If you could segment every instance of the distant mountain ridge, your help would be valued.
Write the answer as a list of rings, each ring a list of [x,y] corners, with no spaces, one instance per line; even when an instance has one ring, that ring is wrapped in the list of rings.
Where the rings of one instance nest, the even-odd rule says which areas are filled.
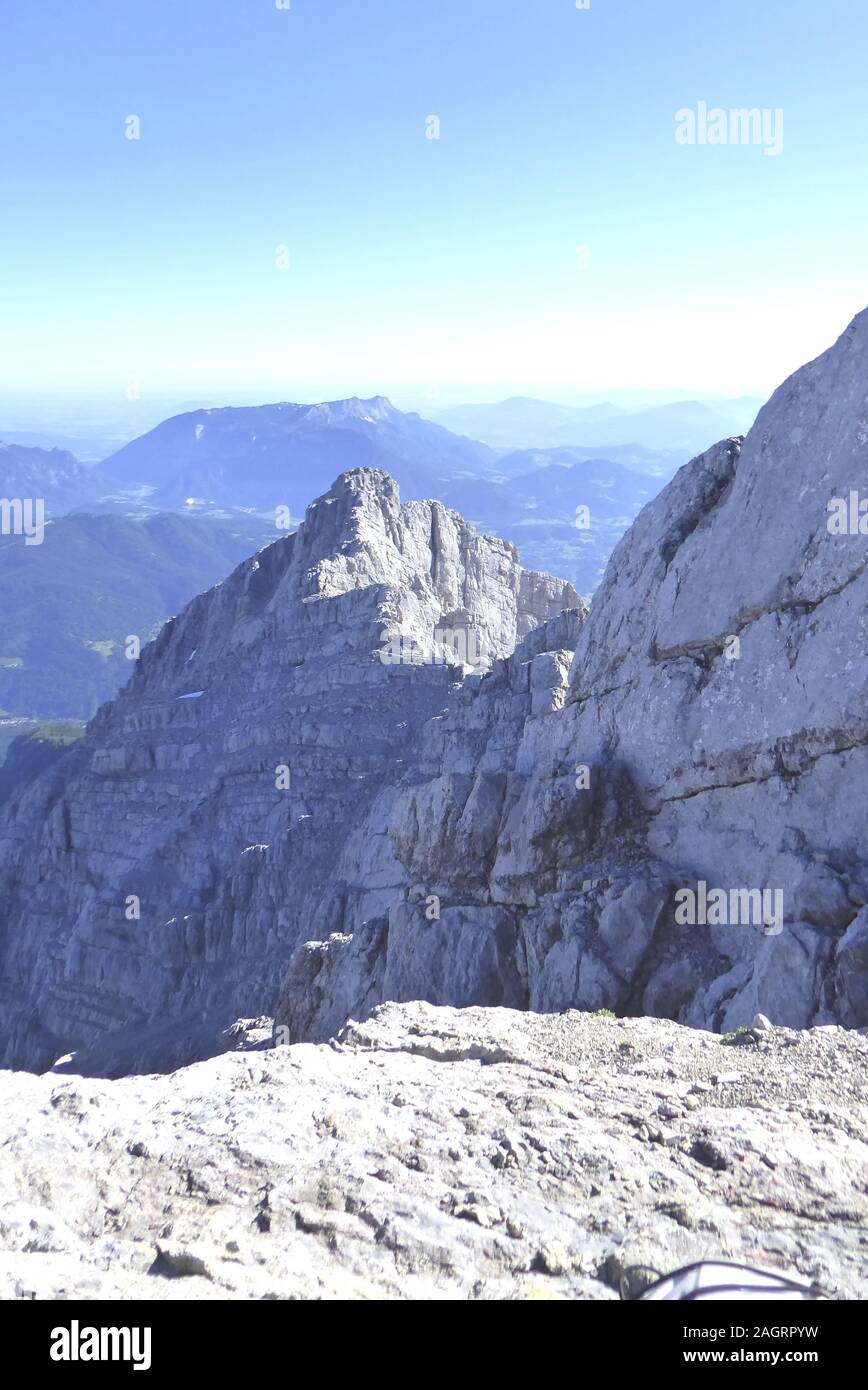
[[[100,483],[95,486],[90,470],[78,461],[72,453],[58,448],[47,449],[12,443],[0,442],[0,496],[11,499],[40,498],[44,501],[47,513],[56,513],[72,509],[98,494]]]
[[[216,507],[247,507],[268,512],[285,505],[301,514],[310,501],[329,487],[336,474],[357,467],[380,467],[389,471],[406,493],[426,495],[454,477],[493,472],[497,457],[485,444],[462,438],[417,415],[400,412],[383,396],[306,405],[287,402],[259,406],[196,410],[169,419],[106,459],[97,472],[140,494],[152,506],[180,508],[194,500]]]
[[[637,444],[612,447],[613,459],[600,461],[598,449],[561,446],[498,454],[493,448],[395,407],[386,396],[311,404],[290,403],[198,410],[175,416],[114,454],[102,465],[111,504],[199,512],[242,509],[266,515],[283,506],[297,519],[337,473],[358,467],[381,468],[395,478],[405,496],[442,499],[484,530],[520,545],[525,564],[560,573],[589,594],[599,581],[610,552],[639,509],[681,464],[681,450],[654,451]],[[503,408],[544,413],[554,408],[567,421],[575,411],[518,398]],[[616,420],[631,417],[609,404],[582,411],[590,426],[611,414]],[[589,529],[581,534],[575,527],[576,506],[592,504]],[[616,488],[598,488],[594,481],[602,467]]]
[[[588,407],[571,406],[524,397],[513,397],[499,403],[453,407],[434,413],[439,423],[456,432],[468,434],[501,451],[556,448],[568,445],[586,450],[628,445],[675,452],[678,465],[687,461],[712,440],[746,433],[763,401],[747,397],[711,404],[695,400],[677,401],[630,410],[606,402]]]

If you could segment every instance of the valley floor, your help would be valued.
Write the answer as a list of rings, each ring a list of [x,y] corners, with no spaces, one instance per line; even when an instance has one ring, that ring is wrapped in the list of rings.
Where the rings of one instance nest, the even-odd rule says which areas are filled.
[[[817,1278],[838,1299],[868,1297],[868,1033],[829,1027],[802,1033],[776,1028],[727,1039],[652,1018],[619,1020],[590,1014],[534,1015],[499,1009],[449,1009],[416,1003],[384,1005],[329,1044],[266,1048],[260,1032],[238,1029],[239,1050],[169,1075],[102,1081],[50,1074],[0,1073],[0,1297],[45,1299],[472,1298],[613,1299],[624,1268],[641,1263],[665,1271],[704,1257],[722,1257]]]

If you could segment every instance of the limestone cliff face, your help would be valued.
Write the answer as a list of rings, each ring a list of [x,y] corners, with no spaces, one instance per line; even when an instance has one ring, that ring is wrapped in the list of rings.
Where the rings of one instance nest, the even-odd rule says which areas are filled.
[[[419,727],[441,708],[466,671],[436,636],[443,626],[474,632],[473,653],[497,660],[538,624],[580,600],[568,583],[521,570],[513,546],[483,536],[437,502],[400,503],[396,486],[384,472],[360,470],[346,474],[311,508],[299,533],[271,546],[185,610],[145,652],[128,689],[96,715],[85,738],[49,772],[11,797],[0,833],[0,880],[3,908],[2,1057],[6,1064],[43,1068],[65,1053],[80,1050],[80,1067],[109,1074],[178,1064],[213,1048],[214,1025],[268,1007],[298,939],[353,927],[384,908],[395,888],[394,876],[378,879],[376,835],[366,846],[369,874],[341,876],[336,865],[348,839],[414,756]],[[380,659],[396,633],[413,643],[413,663]]]
[[[835,1020],[852,1027],[868,1024],[868,854],[864,829],[868,782],[867,534],[829,531],[831,499],[868,498],[868,311],[859,316],[835,346],[784,384],[761,413],[747,440],[725,440],[682,470],[621,540],[581,633],[532,636],[550,650],[525,649],[461,694],[424,731],[421,759],[393,807],[389,840],[409,882],[382,922],[299,950],[286,979],[279,1015],[293,1036],[323,1037],[344,1016],[384,999],[520,1004],[535,1009],[596,1008],[660,1015],[723,1030],[749,1023],[758,1009],[790,1027]],[[724,891],[726,908],[690,926],[688,889],[697,905],[715,889]]]

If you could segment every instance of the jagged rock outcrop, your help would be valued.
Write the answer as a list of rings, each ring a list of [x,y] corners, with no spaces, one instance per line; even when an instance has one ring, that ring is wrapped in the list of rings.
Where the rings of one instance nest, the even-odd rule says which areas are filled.
[[[214,1037],[234,1017],[268,1009],[298,940],[354,927],[384,911],[404,879],[397,861],[377,863],[392,795],[414,753],[420,726],[441,709],[466,672],[444,630],[472,633],[472,659],[489,662],[509,653],[528,632],[579,599],[569,584],[521,569],[513,546],[476,532],[438,502],[400,502],[396,484],[383,472],[361,470],[345,474],[310,510],[299,532],[265,549],[171,621],[146,651],[128,688],[92,720],[85,738],[42,777],[12,792],[0,831],[1,1057],[7,1065],[44,1068],[62,1054],[77,1052],[75,1067],[111,1074],[173,1066],[216,1050]],[[353,835],[366,824],[365,874],[355,872]]]
[[[410,769],[388,796],[388,819],[384,826],[379,805],[376,824],[363,824],[351,842],[339,873],[363,880],[373,873],[368,846],[377,845],[378,865],[399,888],[387,902],[385,915],[321,940],[304,943],[293,957],[277,1007],[277,1019],[293,1039],[326,1039],[350,1016],[359,1017],[382,999],[416,999],[461,1006],[480,1002],[526,1008],[528,997],[519,928],[522,916],[513,903],[494,899],[489,886],[500,832],[525,783],[513,768],[529,723],[564,707],[570,662],[585,616],[583,608],[570,609],[531,632],[508,658],[499,659],[488,673],[471,675],[437,715],[420,728]]]
[[[868,310],[830,350],[778,389],[745,441],[725,440],[687,466],[642,514],[619,545],[578,639],[566,687],[549,705],[548,680],[562,671],[567,657],[553,653],[513,660],[452,700],[448,714],[425,728],[418,765],[396,804],[390,830],[393,852],[406,869],[411,887],[361,943],[341,936],[296,955],[277,1009],[291,1036],[323,1037],[337,1024],[338,1001],[368,1008],[374,999],[423,997],[439,1003],[505,1002],[547,1011],[573,1007],[662,1015],[721,1030],[747,1024],[758,1009],[790,1027],[835,1020],[851,1027],[868,1024],[868,855],[863,832],[868,783],[867,534],[830,531],[829,501],[868,495]],[[697,900],[722,889],[727,906],[694,925],[684,924],[683,889]],[[504,734],[503,697],[518,716]],[[438,921],[427,915],[432,895],[438,903]]]
[[[644,1287],[633,1265],[668,1271],[699,1259],[724,1258],[818,1282],[831,1298],[859,1299],[868,1293],[865,1241],[868,1037],[838,1028],[758,1031],[732,1042],[666,1021],[437,1008],[418,1004],[384,1006],[366,1023],[351,1023],[332,1045],[261,1048],[261,1027],[249,1030],[250,1051],[235,1052],[173,1074],[115,1080],[6,1074],[0,1091],[0,1297],[17,1299],[419,1298],[613,1300],[623,1276],[632,1295]]]

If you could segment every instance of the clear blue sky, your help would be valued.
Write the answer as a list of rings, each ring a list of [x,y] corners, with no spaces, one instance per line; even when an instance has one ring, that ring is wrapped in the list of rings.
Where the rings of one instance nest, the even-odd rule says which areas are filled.
[[[584,12],[571,0],[293,0],[288,12],[268,0],[0,0],[0,378],[5,388],[116,391],[133,375],[143,390],[295,398],[424,390],[472,399],[521,390],[551,396],[616,387],[731,394],[764,391],[831,341],[868,299],[868,9],[863,0],[597,0]],[[679,146],[674,137],[676,110],[698,104],[784,110],[784,148],[777,158],[756,147]],[[124,138],[129,114],[141,118],[141,140]],[[442,121],[439,141],[424,138],[429,115]],[[290,247],[289,270],[274,265],[278,245]],[[588,247],[588,267],[577,265],[578,246]]]

